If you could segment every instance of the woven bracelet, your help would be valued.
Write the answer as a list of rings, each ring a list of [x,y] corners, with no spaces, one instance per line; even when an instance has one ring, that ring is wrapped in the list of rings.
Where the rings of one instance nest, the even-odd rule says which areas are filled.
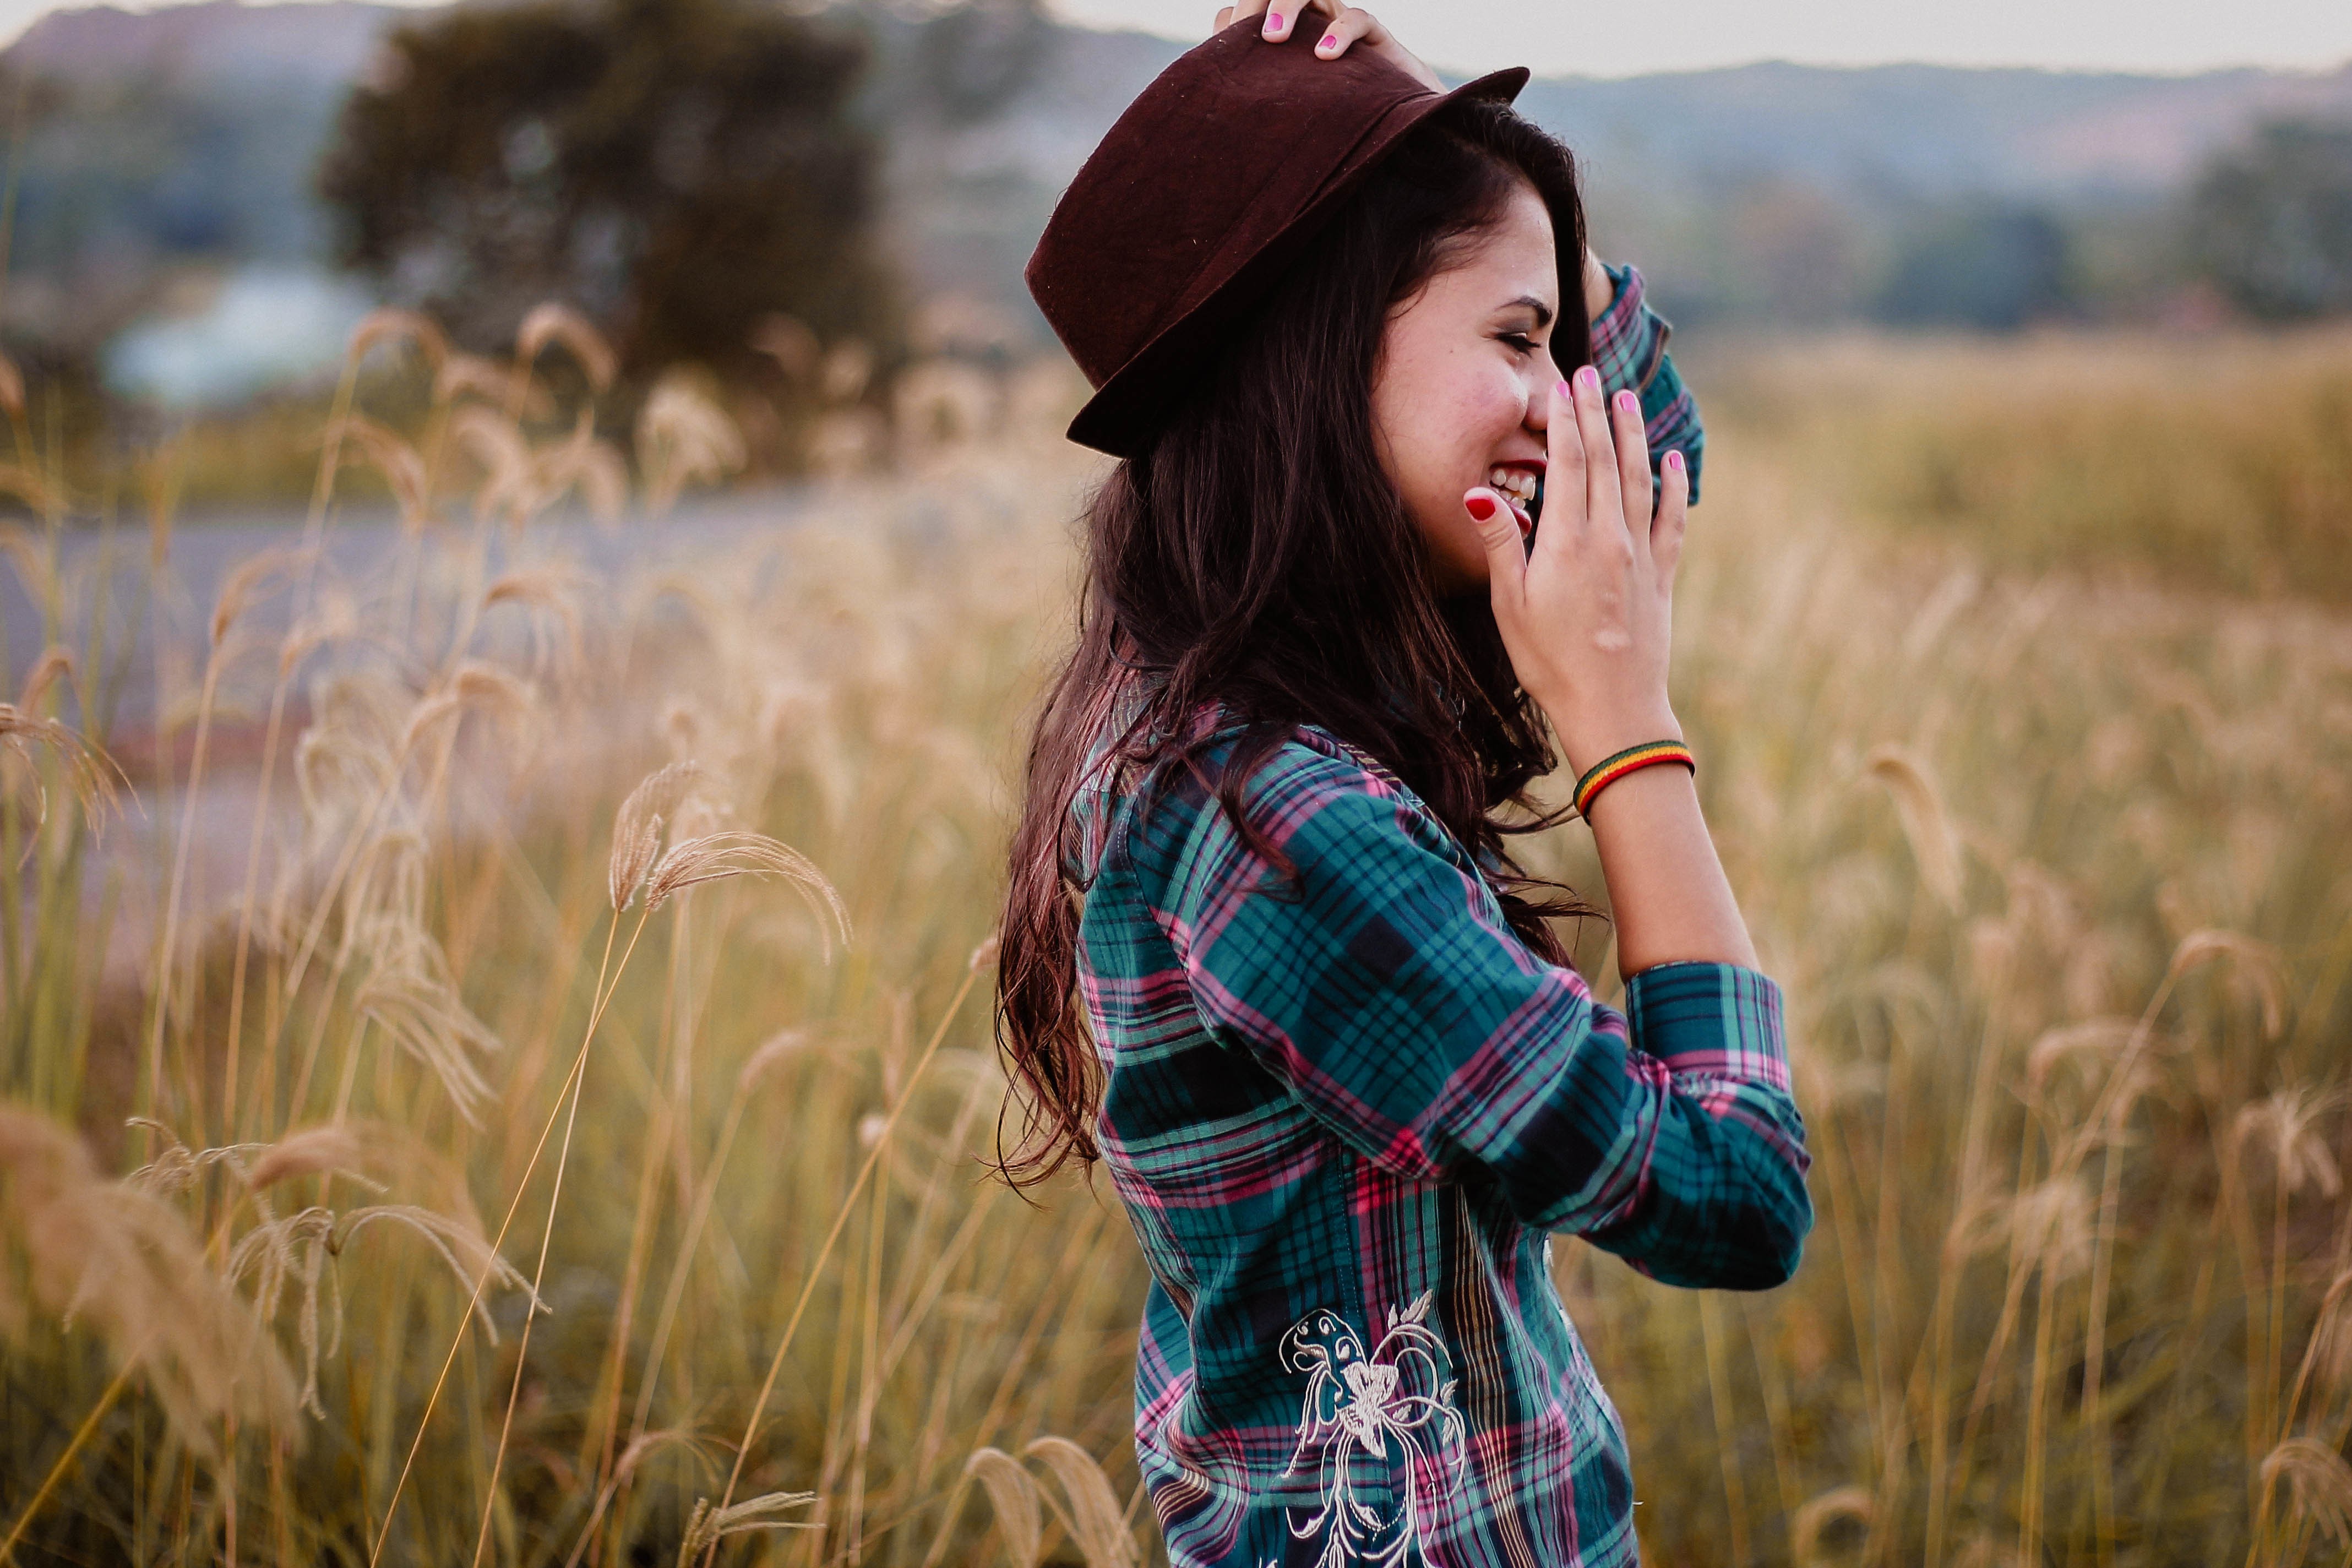
[[[1696,758],[1687,746],[1678,742],[1661,741],[1633,746],[1605,758],[1582,774],[1575,788],[1573,803],[1578,814],[1589,819],[1591,804],[1608,785],[1640,769],[1663,763],[1674,763],[1696,773]]]

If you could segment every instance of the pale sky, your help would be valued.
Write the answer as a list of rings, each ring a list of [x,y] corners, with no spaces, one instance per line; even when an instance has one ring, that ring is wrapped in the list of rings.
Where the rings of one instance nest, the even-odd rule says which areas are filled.
[[[1543,74],[1618,75],[1701,68],[1767,59],[1850,65],[1913,61],[1954,65],[2187,72],[2239,65],[2329,69],[2352,60],[2352,4],[2345,0],[1664,0],[1638,7],[1617,0],[1376,0],[1371,8],[1418,52],[1442,67],[1474,71],[1522,63]],[[1098,26],[1138,27],[1187,39],[1204,35],[1217,7],[1206,0],[1048,0],[1066,18]],[[0,0],[0,43],[56,5],[52,0]]]
[[[1658,0],[1641,5],[1616,0],[1372,0],[1369,6],[1414,51],[1444,68],[1477,71],[1522,63],[1543,74],[1618,75],[1699,68],[1770,59],[1843,65],[1917,62],[2182,72],[2247,64],[2298,68],[2332,68],[2352,60],[2352,0]],[[1094,26],[1138,27],[1187,37],[1206,32],[1217,6],[1196,0],[1054,0],[1063,16]]]

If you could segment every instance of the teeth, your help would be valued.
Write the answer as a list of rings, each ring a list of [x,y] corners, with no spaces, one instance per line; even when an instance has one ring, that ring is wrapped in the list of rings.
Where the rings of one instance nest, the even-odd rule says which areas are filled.
[[[1517,501],[1523,507],[1532,504],[1537,489],[1537,476],[1524,469],[1497,466],[1490,470],[1487,479],[1488,487],[1496,489]]]

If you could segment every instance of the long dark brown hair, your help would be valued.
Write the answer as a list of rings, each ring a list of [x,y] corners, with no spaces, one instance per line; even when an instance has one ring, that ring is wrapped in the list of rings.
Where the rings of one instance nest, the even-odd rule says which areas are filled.
[[[1523,182],[1548,205],[1558,248],[1560,315],[1550,346],[1562,373],[1590,359],[1581,283],[1586,226],[1571,154],[1507,107],[1467,99],[1450,105],[1403,138],[1292,265],[1141,455],[1119,462],[1090,502],[1077,644],[1046,696],[1028,754],[1025,804],[1013,841],[997,986],[997,1037],[1025,1124],[1009,1154],[1000,1128],[998,1168],[1018,1186],[1044,1180],[1073,1157],[1093,1163],[1103,1076],[1075,991],[1083,876],[1071,843],[1071,805],[1118,682],[1134,681],[1141,715],[1111,742],[1119,764],[1141,772],[1171,760],[1198,772],[1251,846],[1286,871],[1286,861],[1245,822],[1243,785],[1298,724],[1314,723],[1381,761],[1490,868],[1511,928],[1544,958],[1566,960],[1547,917],[1586,912],[1562,888],[1521,875],[1504,851],[1504,836],[1550,821],[1528,811],[1523,791],[1553,763],[1540,715],[1517,685],[1483,594],[1442,598],[1433,585],[1426,547],[1380,458],[1370,408],[1377,360],[1390,315],[1495,223]],[[1212,704],[1246,727],[1213,769],[1194,716]]]

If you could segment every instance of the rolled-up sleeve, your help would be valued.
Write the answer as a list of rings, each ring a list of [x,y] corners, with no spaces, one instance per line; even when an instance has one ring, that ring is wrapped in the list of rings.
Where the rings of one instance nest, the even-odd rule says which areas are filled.
[[[1669,1283],[1733,1289],[1768,1288],[1792,1272],[1811,1218],[1802,1123],[1790,1093],[1778,987],[1757,972],[1715,963],[1675,964],[1634,978],[1623,1014],[1598,1003],[1574,971],[1541,961],[1510,931],[1489,889],[1454,839],[1391,778],[1294,742],[1253,776],[1244,795],[1255,847],[1198,784],[1187,780],[1139,815],[1129,848],[1139,887],[1181,964],[1195,1004],[1214,1036],[1273,1072],[1334,1135],[1384,1169],[1413,1180],[1490,1182],[1524,1224],[1583,1235]]]
[[[1682,451],[1690,479],[1690,500],[1698,500],[1706,437],[1696,401],[1679,375],[1667,349],[1673,328],[1647,304],[1645,283],[1634,267],[1603,267],[1613,285],[1612,301],[1589,327],[1592,362],[1607,394],[1629,388],[1640,395],[1654,474],[1667,450]]]

